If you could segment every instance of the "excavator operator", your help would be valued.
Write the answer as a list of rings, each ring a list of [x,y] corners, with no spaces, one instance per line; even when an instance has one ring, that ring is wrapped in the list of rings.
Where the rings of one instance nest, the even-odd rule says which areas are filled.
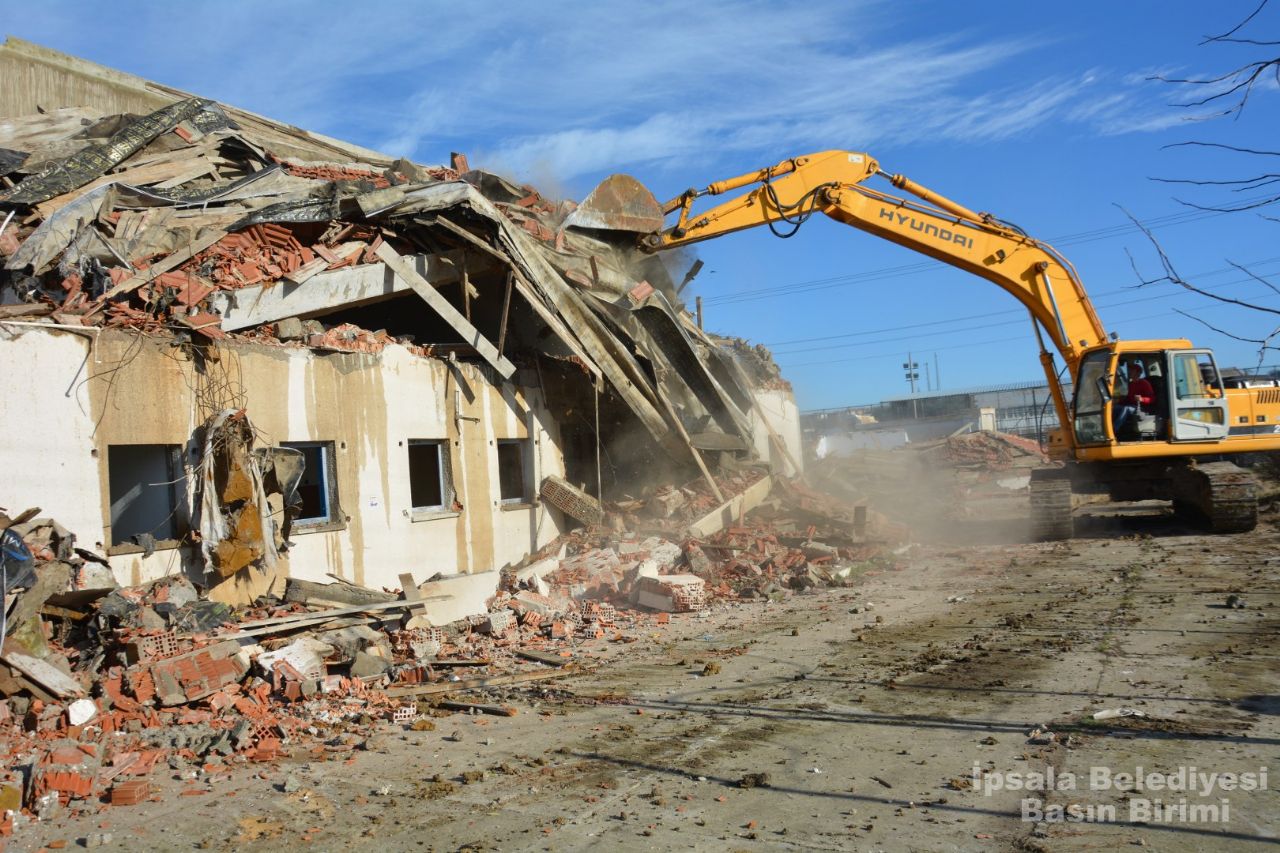
[[[1127,364],[1127,393],[1116,408],[1114,419],[1114,429],[1117,434],[1139,411],[1150,411],[1154,403],[1154,390],[1150,381],[1143,376],[1143,364],[1140,358],[1134,357]]]

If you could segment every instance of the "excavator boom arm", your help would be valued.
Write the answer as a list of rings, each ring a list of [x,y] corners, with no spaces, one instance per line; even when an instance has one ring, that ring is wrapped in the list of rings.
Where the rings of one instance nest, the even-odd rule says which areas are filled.
[[[988,280],[1019,299],[1043,328],[1074,374],[1083,350],[1106,342],[1106,332],[1071,265],[1050,247],[985,214],[977,213],[904,177],[885,175],[871,156],[859,152],[829,151],[785,160],[777,165],[712,184],[702,191],[691,190],[664,205],[664,213],[681,212],[676,225],[646,237],[642,244],[651,251],[663,250],[762,225],[794,229],[815,211]],[[695,215],[691,205],[698,197],[724,194],[747,186],[752,189]],[[888,177],[892,185],[912,198],[894,196],[863,185],[872,176]]]

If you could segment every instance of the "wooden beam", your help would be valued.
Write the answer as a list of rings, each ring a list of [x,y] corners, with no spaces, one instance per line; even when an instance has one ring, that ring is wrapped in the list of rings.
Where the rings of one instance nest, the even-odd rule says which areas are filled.
[[[426,616],[426,608],[420,604],[422,600],[418,586],[414,581],[412,573],[399,573],[398,578],[402,588],[404,600],[415,605],[409,608],[410,616]]]
[[[472,317],[471,304],[471,287],[466,256],[464,252],[462,260],[462,270],[461,274],[462,292],[464,307],[464,314],[467,320],[471,321]],[[501,335],[498,349],[501,353]]]
[[[153,264],[145,270],[121,282],[107,291],[83,316],[90,316],[106,305],[109,300],[120,294],[132,291],[153,280],[162,274],[175,268],[216,243],[228,234],[226,230],[215,228],[186,247]]]
[[[311,277],[300,275],[297,270],[285,279],[247,286],[223,293],[217,299],[226,299],[226,307],[222,309],[222,329],[232,331],[289,317],[308,319],[405,295],[411,291],[408,283],[389,272],[384,263],[369,263],[322,271]],[[406,256],[423,277],[438,287],[460,280],[461,262],[467,250],[456,249],[441,253]],[[484,269],[494,269],[486,257]],[[478,271],[473,257],[470,272]],[[313,263],[326,264],[325,258],[319,258]]]
[[[346,582],[331,584],[318,583],[289,577],[285,591],[284,600],[315,608],[338,608],[400,600],[400,596]]]
[[[493,256],[505,264],[510,264],[511,259],[504,253],[480,239],[470,232],[447,219],[442,216],[438,216],[428,221],[434,224],[443,227],[475,247]]]
[[[654,386],[655,394],[668,416],[670,421],[678,435],[686,446],[717,500],[723,503],[725,499],[718,485],[706,465],[699,451],[694,446],[677,413],[661,391],[661,382],[656,382]]]
[[[432,659],[423,661],[424,664],[430,667],[438,667],[442,668],[457,667],[473,667],[488,666],[492,664],[492,660],[488,658],[478,658],[476,659],[452,659],[448,660]]]
[[[481,713],[499,716],[511,717],[517,715],[517,709],[510,706],[490,704],[481,704],[443,700],[436,703],[436,707],[444,709],[472,713]]]
[[[41,303],[42,304],[17,304],[0,306],[0,320],[31,316],[44,316],[53,313],[55,306]]]
[[[404,281],[469,343],[504,379],[508,379],[515,373],[515,366],[455,308],[397,252],[384,241],[374,252],[398,277]]]
[[[239,623],[237,627],[242,628],[248,628],[282,624],[286,624],[290,622],[321,617],[330,617],[369,612],[377,612],[389,609],[408,608],[420,603],[397,599],[391,601],[352,605],[347,607],[319,610],[288,616]],[[419,599],[419,601],[444,600],[451,596],[432,596]]]
[[[508,271],[506,282],[505,292],[501,316],[497,347],[499,352],[503,352],[504,348],[508,324],[509,311],[514,283],[514,271]]]
[[[53,605],[46,603],[40,607],[39,614],[76,621],[81,621],[89,618],[90,614],[77,611]]]
[[[375,602],[347,607],[302,613],[294,615],[253,621],[238,624],[236,633],[225,635],[219,635],[217,639],[232,639],[264,633],[269,633],[271,629],[289,630],[296,627],[311,625],[331,620],[336,617],[375,612],[398,608],[403,609],[411,608],[419,603],[399,600],[384,602]],[[429,596],[418,601],[443,600],[451,596]],[[194,635],[184,635],[184,638]]]
[[[535,661],[556,667],[563,667],[571,663],[571,659],[561,657],[555,654],[537,651],[521,649],[516,649],[515,654],[519,657]]]

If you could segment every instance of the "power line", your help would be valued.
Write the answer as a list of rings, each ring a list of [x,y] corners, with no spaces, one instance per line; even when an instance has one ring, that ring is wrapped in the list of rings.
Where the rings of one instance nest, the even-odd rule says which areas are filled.
[[[888,332],[895,332],[1004,315],[1021,313],[1026,309],[1017,308],[951,318],[943,320],[929,321],[893,327],[824,336],[820,336],[765,343],[763,345],[770,348],[827,340],[841,339]],[[1190,279],[1202,279],[1239,270],[1234,267],[1225,267],[1217,270],[1191,275]],[[1280,257],[1273,257],[1241,265],[1253,269],[1280,261]],[[1100,292],[1096,295],[1104,297],[1133,290],[1133,286]]]
[[[781,285],[742,291],[716,296],[704,297],[704,305],[724,305],[847,286],[857,283],[877,281],[911,275],[944,266],[940,261],[929,260],[915,263]],[[1060,248],[1089,243],[1139,231],[1138,225],[1127,223],[1075,233],[1046,241]],[[1141,226],[1154,229],[1193,222],[1222,215],[1230,211],[1197,209],[1169,214],[1140,221]],[[1244,200],[1234,200],[1234,204],[1247,204],[1267,200],[1268,195]]]
[[[987,322],[976,325],[951,328],[926,335],[896,336],[874,340],[779,351],[774,351],[775,357],[801,353],[841,349],[899,341],[910,341],[968,331],[1020,324],[1030,320],[1024,316],[1014,320]],[[1169,293],[1143,296],[1099,305],[1100,308],[1114,308],[1190,294],[1187,290],[1179,289]],[[987,318],[1008,314],[1022,313],[1018,308],[979,315],[972,315],[955,319],[962,320]],[[1246,277],[1202,288],[1206,290],[1217,290],[1256,280]],[[956,322],[951,320],[917,324],[882,331],[898,331]],[[830,339],[825,337],[806,340],[800,339],[791,343],[798,343]],[[847,336],[831,336],[841,338],[864,333],[852,333]],[[1133,318],[1122,322],[1132,322]]]
[[[801,367],[896,358],[900,358],[902,354],[900,350],[840,359],[826,359],[808,362],[780,364],[783,368],[790,369]],[[943,351],[969,348],[991,344],[1031,340],[1027,335],[1019,335],[1005,338],[929,347],[929,351]],[[1135,322],[1169,316],[1177,316],[1173,310],[1151,314],[1120,319],[1121,323]],[[1201,312],[1238,306],[1219,303],[1202,308]],[[881,341],[867,342],[847,346],[858,346],[877,343],[885,343],[896,338]],[[1010,325],[1018,321],[1011,323],[990,324],[973,328],[985,328],[996,325]],[[796,354],[813,350],[802,350],[781,355]],[[1276,297],[1259,297],[1258,301]],[[1134,303],[1148,300],[1133,300]]]

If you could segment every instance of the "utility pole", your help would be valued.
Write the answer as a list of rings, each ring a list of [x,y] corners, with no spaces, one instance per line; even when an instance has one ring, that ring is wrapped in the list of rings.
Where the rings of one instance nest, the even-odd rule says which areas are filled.
[[[933,353],[934,363],[934,370],[933,375],[936,386],[936,390],[941,391],[941,386],[940,371],[937,352]]]
[[[918,405],[916,397],[916,383],[919,377],[918,371],[919,365],[913,359],[909,351],[907,362],[903,363],[906,379],[909,383],[912,398],[913,410],[913,418],[918,420]]]

